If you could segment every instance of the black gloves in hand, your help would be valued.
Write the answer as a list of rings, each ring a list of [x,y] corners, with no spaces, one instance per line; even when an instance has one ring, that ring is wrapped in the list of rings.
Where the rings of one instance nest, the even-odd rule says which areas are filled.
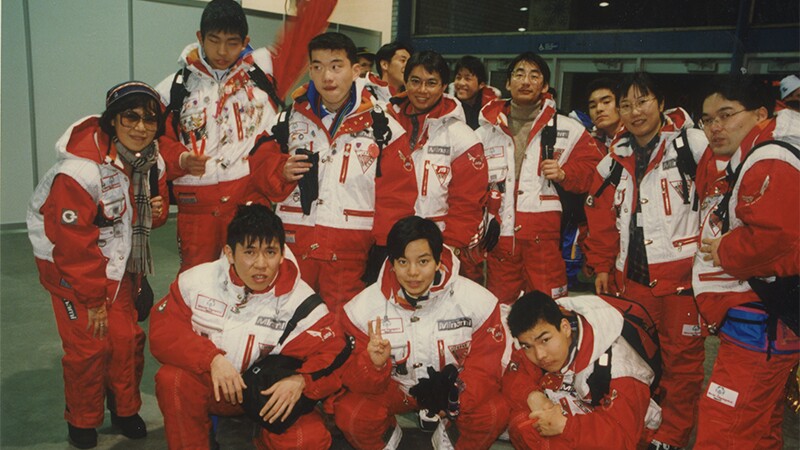
[[[146,277],[143,276],[140,283],[139,291],[134,303],[137,313],[137,321],[142,322],[146,320],[154,303],[154,293]]]
[[[318,180],[319,160],[319,154],[310,151],[304,148],[296,149],[296,154],[302,154],[308,157],[307,162],[312,164],[311,168],[303,176],[298,182],[300,193],[300,200],[302,209],[304,215],[310,215],[312,203],[318,198],[319,192]]]
[[[447,364],[440,373],[436,371],[431,366],[427,368],[429,378],[421,378],[417,384],[409,389],[409,393],[416,399],[418,406],[422,409],[427,409],[430,417],[443,411],[450,417],[458,416],[458,398],[460,391],[458,384],[458,370],[454,364]]]
[[[488,252],[491,252],[499,242],[500,232],[500,225],[498,221],[494,218],[492,218],[487,227],[486,232],[482,240],[481,246]]]
[[[386,246],[373,245],[369,251],[365,271],[361,279],[364,283],[368,286],[376,282],[383,264],[388,254]]]

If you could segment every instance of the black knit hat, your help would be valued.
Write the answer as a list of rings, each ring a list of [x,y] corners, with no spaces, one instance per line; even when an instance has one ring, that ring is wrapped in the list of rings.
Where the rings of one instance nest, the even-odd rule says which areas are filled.
[[[110,109],[113,104],[126,96],[133,94],[144,94],[151,97],[161,104],[161,97],[152,87],[145,83],[138,81],[128,81],[119,84],[113,87],[107,92],[106,99],[106,109]]]

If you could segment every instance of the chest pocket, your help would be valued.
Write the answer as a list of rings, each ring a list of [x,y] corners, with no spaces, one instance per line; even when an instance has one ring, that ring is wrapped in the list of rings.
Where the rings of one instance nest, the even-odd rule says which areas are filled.
[[[484,155],[488,165],[489,183],[505,181],[508,168],[505,156],[505,148],[501,145],[494,145],[489,147],[484,147]]]

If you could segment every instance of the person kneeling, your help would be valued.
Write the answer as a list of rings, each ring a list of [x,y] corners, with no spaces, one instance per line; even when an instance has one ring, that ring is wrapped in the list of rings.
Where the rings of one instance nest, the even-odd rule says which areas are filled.
[[[544,293],[536,291],[524,295],[513,305],[507,319],[510,332],[521,348],[514,352],[503,380],[503,392],[511,407],[509,433],[513,446],[518,449],[635,449],[641,441],[645,426],[652,430],[660,425],[660,408],[650,398],[650,385],[654,379],[654,370],[621,335],[625,320],[619,310],[598,296],[565,297],[555,301]],[[611,380],[597,382],[603,373],[597,369],[598,358],[606,367]],[[592,392],[603,392],[607,394],[592,401]],[[574,313],[568,319],[559,307]]]
[[[152,353],[163,365],[156,375],[156,396],[163,415],[169,448],[209,448],[210,414],[227,416],[244,414],[243,402],[248,393],[242,374],[263,357],[279,355],[302,361],[295,374],[281,379],[259,394],[269,397],[258,413],[266,423],[275,424],[287,420],[302,398],[318,400],[334,392],[340,387],[337,376],[317,376],[331,365],[346,344],[330,313],[309,286],[301,280],[293,254],[284,251],[285,235],[281,220],[264,205],[241,206],[229,225],[224,255],[217,261],[198,265],[180,274],[167,295],[154,307],[150,325],[150,345]],[[329,448],[332,439],[318,412],[312,411],[299,417],[283,432],[271,431],[264,427],[255,442],[259,448]]]
[[[442,233],[433,221],[414,216],[399,220],[388,233],[387,246],[388,258],[384,263],[378,282],[368,287],[344,306],[343,329],[356,340],[353,354],[340,371],[342,383],[348,390],[335,402],[335,421],[350,444],[359,449],[397,448],[402,435],[394,415],[419,410],[420,427],[434,432],[432,439],[435,448],[453,447],[445,429],[452,421],[460,433],[455,448],[489,448],[507,424],[508,413],[500,391],[501,361],[507,343],[496,297],[476,283],[459,275],[459,263],[449,248],[443,246]]]

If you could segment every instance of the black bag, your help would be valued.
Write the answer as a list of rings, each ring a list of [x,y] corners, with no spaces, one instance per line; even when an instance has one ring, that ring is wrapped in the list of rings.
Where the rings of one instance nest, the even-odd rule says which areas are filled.
[[[137,311],[137,322],[143,322],[149,317],[150,311],[154,303],[154,293],[146,277],[143,276],[141,279],[138,293],[134,303]]]
[[[289,416],[283,422],[279,419],[272,423],[265,421],[260,415],[260,411],[270,398],[261,394],[262,391],[267,389],[277,382],[285,378],[296,374],[302,364],[301,360],[281,355],[268,355],[255,364],[242,375],[247,388],[243,393],[243,407],[247,416],[272,433],[280,434],[286,431],[299,417],[312,411],[318,402],[303,395],[299,398]]]
[[[251,366],[242,376],[247,387],[243,392],[243,408],[247,416],[272,433],[280,434],[286,431],[299,417],[312,411],[318,401],[301,395],[289,416],[284,421],[276,420],[273,424],[263,420],[260,411],[270,398],[260,393],[284,378],[297,374],[297,370],[302,366],[303,361],[283,355],[267,355]],[[287,324],[285,329],[278,341],[278,345],[282,345],[291,332],[295,329],[298,323],[323,302],[322,298],[317,294],[312,294],[300,304]],[[329,375],[346,361],[350,354],[354,345],[354,339],[346,338],[346,344],[342,351],[336,356],[330,366],[309,374],[313,381]]]

